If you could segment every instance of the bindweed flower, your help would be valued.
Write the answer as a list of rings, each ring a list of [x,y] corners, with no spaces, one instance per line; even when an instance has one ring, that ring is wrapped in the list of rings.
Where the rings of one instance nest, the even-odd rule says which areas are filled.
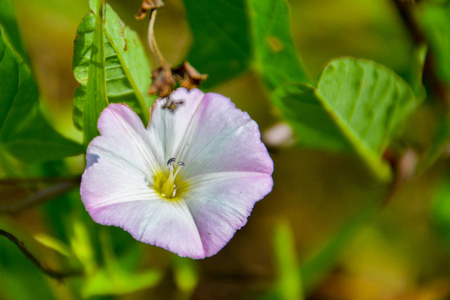
[[[226,97],[211,93],[205,94],[196,89],[189,91],[182,87],[164,99],[158,99],[152,108],[150,124],[146,129],[138,117],[127,105],[111,104],[102,112],[98,122],[98,128],[101,134],[90,143],[86,155],[87,165],[81,181],[81,198],[93,220],[101,224],[118,226],[126,230],[137,240],[164,248],[179,255],[194,258],[202,258],[214,255],[231,239],[236,231],[245,225],[255,203],[271,191],[273,183],[272,179],[273,163],[260,137],[258,126],[247,114],[241,111]]]

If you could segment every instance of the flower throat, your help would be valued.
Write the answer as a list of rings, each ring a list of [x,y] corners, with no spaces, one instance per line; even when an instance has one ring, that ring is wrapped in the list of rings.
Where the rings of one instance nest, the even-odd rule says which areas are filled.
[[[178,177],[179,173],[184,166],[184,164],[181,160],[177,162],[175,158],[170,158],[167,163],[167,166],[170,172],[159,172],[155,176],[155,190],[163,197],[167,199],[173,201],[178,199],[185,189],[185,185],[183,185]]]

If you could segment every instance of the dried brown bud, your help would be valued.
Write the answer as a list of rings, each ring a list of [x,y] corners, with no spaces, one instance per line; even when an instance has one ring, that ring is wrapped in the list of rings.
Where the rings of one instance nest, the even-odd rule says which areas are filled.
[[[135,17],[137,20],[141,20],[145,18],[148,11],[152,11],[152,10],[160,8],[164,6],[164,4],[162,0],[143,0],[143,2],[141,6],[138,11],[138,12],[135,16]]]
[[[201,74],[193,67],[187,62],[185,62],[179,66],[171,69],[169,64],[160,67],[152,71],[152,83],[148,92],[151,96],[155,94],[162,98],[168,96],[175,88],[177,84],[188,89],[189,90],[196,87],[200,86],[202,82],[209,76],[205,74]]]
[[[206,80],[208,76],[207,74],[200,74],[189,62],[185,61],[183,64],[177,67],[172,69],[174,75],[177,75],[181,78],[178,80],[181,86],[186,88],[189,90],[193,88],[195,88],[201,85],[202,81]]]
[[[165,65],[160,67],[152,71],[152,83],[149,89],[148,93],[151,95],[157,94],[160,97],[166,97],[173,91],[176,81],[172,74],[169,63]]]

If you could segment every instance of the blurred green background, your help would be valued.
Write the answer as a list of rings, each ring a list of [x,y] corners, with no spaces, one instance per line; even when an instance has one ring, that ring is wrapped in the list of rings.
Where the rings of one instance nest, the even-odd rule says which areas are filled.
[[[88,273],[60,282],[42,275],[6,238],[0,238],[0,299],[175,299],[300,299],[306,294],[305,299],[450,299],[450,182],[444,175],[449,172],[448,158],[439,160],[400,189],[393,198],[388,196],[389,186],[377,183],[359,161],[348,155],[294,147],[271,147],[270,152],[275,164],[273,192],[256,204],[247,225],[239,231],[227,246],[213,257],[197,261],[180,258],[164,250],[137,242],[120,229],[103,227],[93,223],[85,211],[76,189],[65,195],[18,214],[0,216],[0,227],[13,233],[46,265],[54,269],[77,269],[84,267]],[[413,43],[392,1],[376,0],[290,0],[291,26],[296,47],[311,78],[315,79],[330,59],[349,56],[371,59],[390,68],[408,80],[414,50]],[[20,32],[40,89],[41,103],[48,118],[59,131],[81,142],[81,135],[72,124],[72,99],[77,84],[72,73],[73,43],[78,25],[88,11],[87,0],[60,1],[56,0],[13,0]],[[271,104],[265,88],[254,70],[245,72],[207,90],[227,96],[258,123],[263,134],[281,120],[280,114]],[[164,8],[159,11],[156,23],[156,39],[167,60],[175,64],[181,63],[188,54],[192,40],[183,2],[179,0],[166,0]],[[431,101],[427,101],[409,120],[397,142],[411,144],[422,150],[437,127]],[[19,166],[25,173],[37,176],[45,170],[46,174],[82,174],[84,166],[83,156],[66,159],[66,164],[51,162],[38,165]],[[142,41],[146,44],[147,22],[133,19],[141,3],[137,0],[109,0],[110,4],[126,24],[139,33]],[[30,191],[15,187],[1,186],[0,205],[10,204]],[[151,59],[152,68],[158,67]]]

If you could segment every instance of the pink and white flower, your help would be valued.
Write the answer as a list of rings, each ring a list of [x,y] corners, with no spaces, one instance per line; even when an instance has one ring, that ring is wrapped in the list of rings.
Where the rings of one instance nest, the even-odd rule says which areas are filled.
[[[271,191],[273,183],[272,179],[273,163],[260,137],[258,126],[247,114],[241,111],[226,97],[212,93],[204,94],[196,88],[190,91],[180,88],[167,99],[158,99],[152,108],[150,124],[146,129],[138,117],[127,105],[111,104],[102,112],[98,122],[98,128],[101,134],[92,141],[87,150],[87,165],[81,181],[81,198],[93,220],[101,224],[118,226],[126,230],[137,240],[164,248],[179,255],[198,259],[214,255],[230,240],[238,229],[245,225],[255,203]]]

